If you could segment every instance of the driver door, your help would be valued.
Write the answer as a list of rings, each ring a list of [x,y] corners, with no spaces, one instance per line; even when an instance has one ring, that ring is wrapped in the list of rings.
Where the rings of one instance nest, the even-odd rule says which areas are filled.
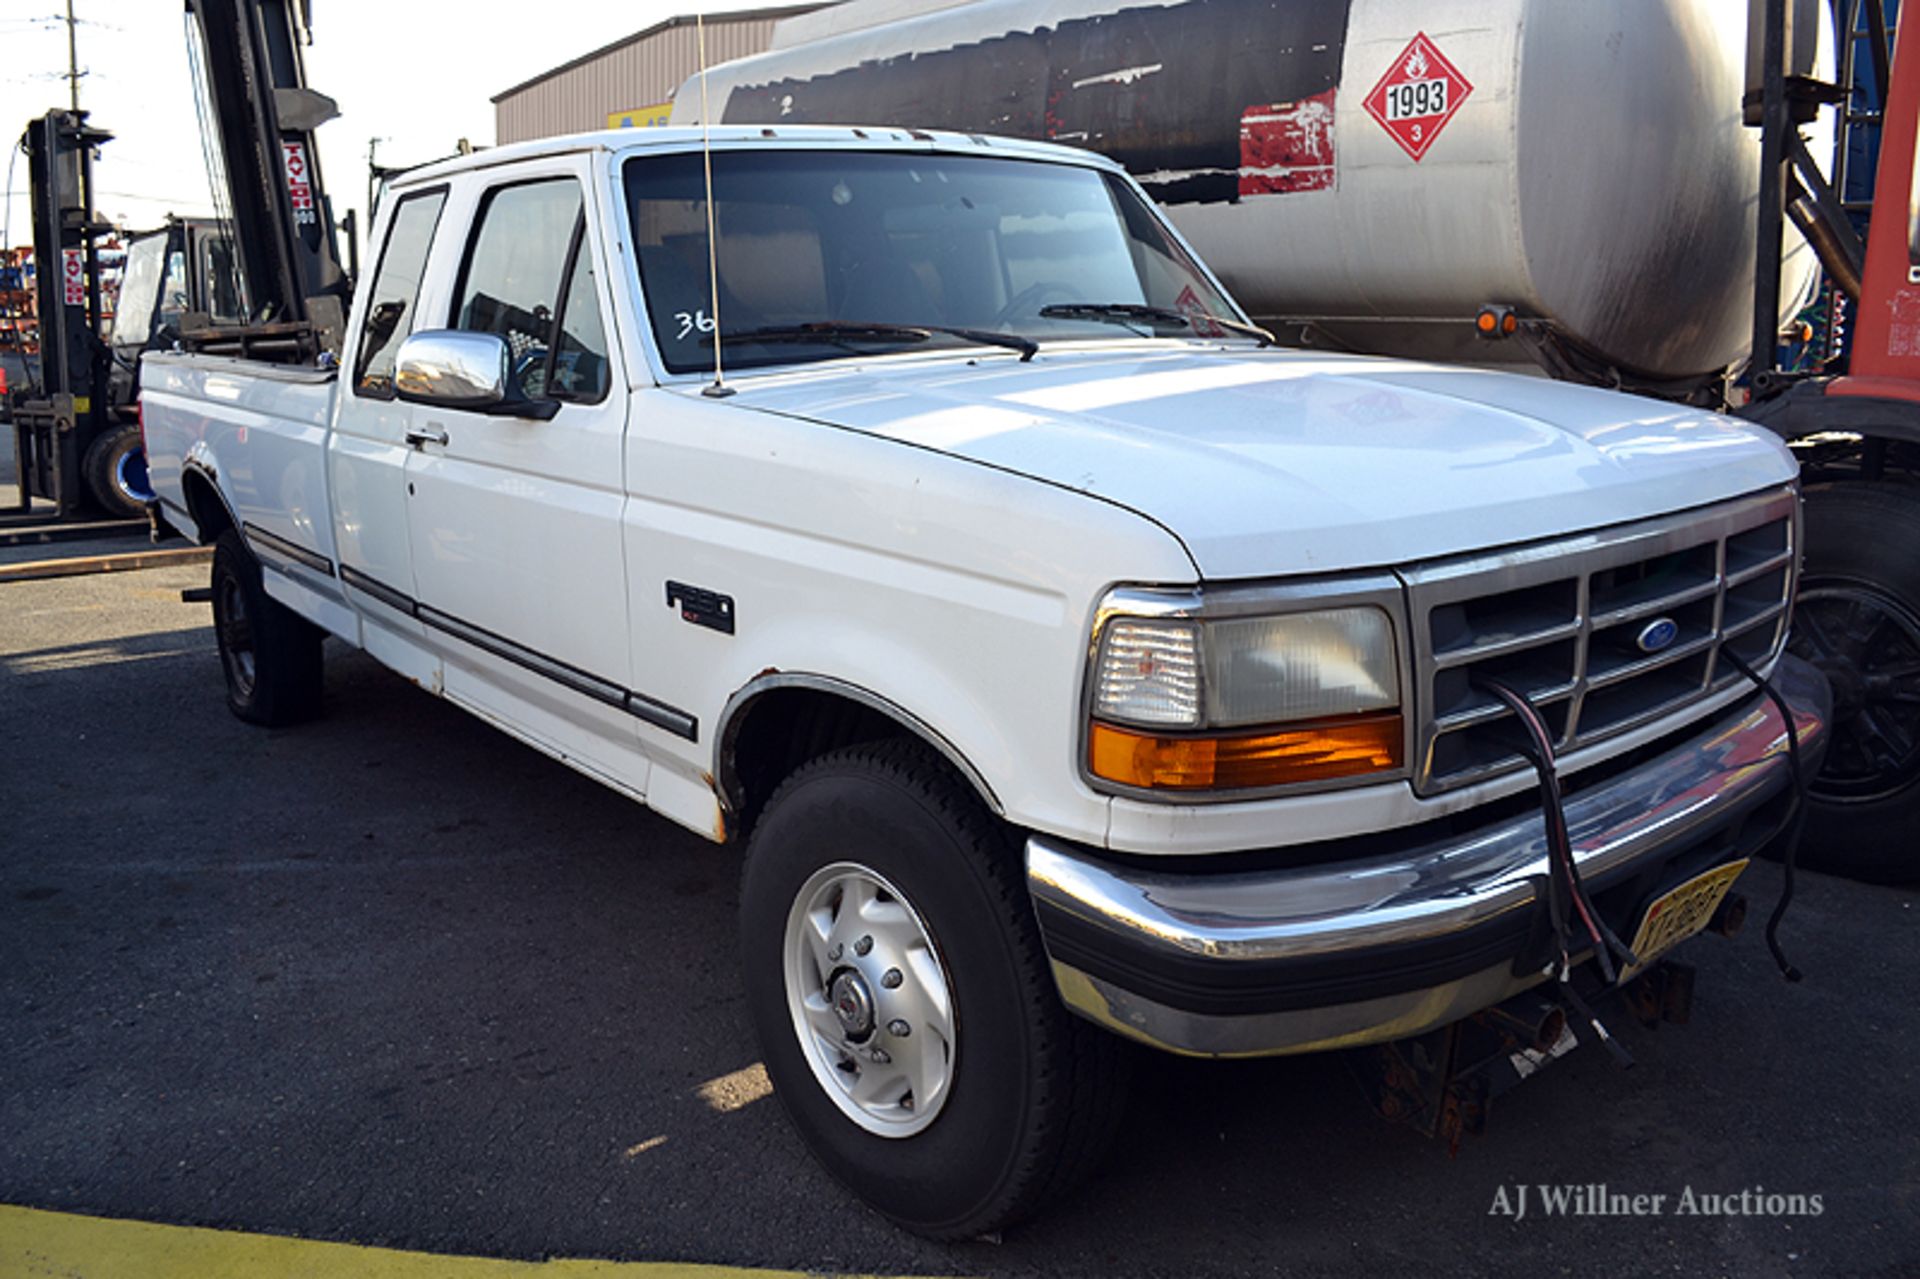
[[[547,420],[414,405],[406,470],[411,551],[421,618],[445,661],[445,693],[621,788],[644,796],[647,774],[636,721],[624,708],[632,673],[622,535],[622,456],[627,394],[613,385],[612,316],[586,207],[586,161],[562,156],[532,176],[517,168],[514,180],[472,192],[474,208],[448,316],[448,327],[498,334],[509,344],[512,376],[526,399],[558,403]]]

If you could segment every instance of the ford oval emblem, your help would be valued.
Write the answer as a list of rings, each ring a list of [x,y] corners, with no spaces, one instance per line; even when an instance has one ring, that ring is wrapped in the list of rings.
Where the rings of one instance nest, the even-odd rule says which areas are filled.
[[[1647,653],[1657,653],[1672,645],[1679,633],[1679,627],[1672,618],[1661,617],[1651,621],[1641,628],[1636,637],[1637,648]]]

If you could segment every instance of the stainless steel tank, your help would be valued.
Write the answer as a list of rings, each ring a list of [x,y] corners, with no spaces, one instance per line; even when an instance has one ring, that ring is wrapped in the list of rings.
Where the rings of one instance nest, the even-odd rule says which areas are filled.
[[[893,124],[1052,139],[1101,151],[1125,163],[1256,316],[1315,319],[1337,339],[1371,350],[1485,361],[1525,359],[1527,343],[1476,341],[1471,321],[1484,304],[1510,304],[1596,381],[1618,372],[1640,385],[1710,376],[1745,357],[1751,325],[1759,141],[1741,119],[1748,0],[1205,0],[1135,5],[1094,0],[859,0],[785,23],[771,52],[711,69],[706,90],[717,122]],[[1814,257],[1790,232],[1783,292],[1791,308],[1810,286]],[[699,120],[701,93],[693,79],[676,96],[675,124]]]

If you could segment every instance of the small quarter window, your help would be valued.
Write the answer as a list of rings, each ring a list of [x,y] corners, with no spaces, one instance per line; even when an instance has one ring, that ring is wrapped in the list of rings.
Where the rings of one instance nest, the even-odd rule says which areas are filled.
[[[557,398],[593,401],[601,398],[609,388],[607,348],[600,309],[591,246],[585,243],[583,220],[567,285],[563,293],[559,337],[555,347],[552,371],[548,379],[548,392]]]

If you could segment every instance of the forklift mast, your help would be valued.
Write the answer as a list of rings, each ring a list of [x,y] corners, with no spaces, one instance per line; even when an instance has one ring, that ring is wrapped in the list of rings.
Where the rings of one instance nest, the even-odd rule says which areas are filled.
[[[66,395],[81,397],[83,417],[91,411],[84,403],[103,374],[109,357],[100,335],[101,304],[97,240],[113,228],[96,220],[92,166],[94,149],[112,139],[112,134],[89,125],[84,111],[55,110],[31,122],[22,141],[27,152],[41,349],[40,370],[35,393],[42,398]]]
[[[306,86],[302,48],[309,31],[305,0],[185,0],[199,44],[193,51],[207,115],[203,123],[221,159],[252,333],[211,327],[184,335],[208,350],[223,344],[245,354],[281,353],[307,359],[321,351],[339,352],[352,283],[340,257],[330,207],[322,183],[314,130],[339,113],[333,100]]]
[[[36,496],[52,501],[60,519],[80,514],[91,496],[81,466],[96,442],[116,425],[108,392],[111,355],[100,335],[102,315],[98,240],[113,229],[96,220],[92,164],[94,150],[113,136],[88,124],[84,111],[54,110],[30,123],[22,140],[28,159],[40,348],[38,370],[26,395],[16,397],[10,413],[15,443],[18,495],[14,510],[27,511]]]

